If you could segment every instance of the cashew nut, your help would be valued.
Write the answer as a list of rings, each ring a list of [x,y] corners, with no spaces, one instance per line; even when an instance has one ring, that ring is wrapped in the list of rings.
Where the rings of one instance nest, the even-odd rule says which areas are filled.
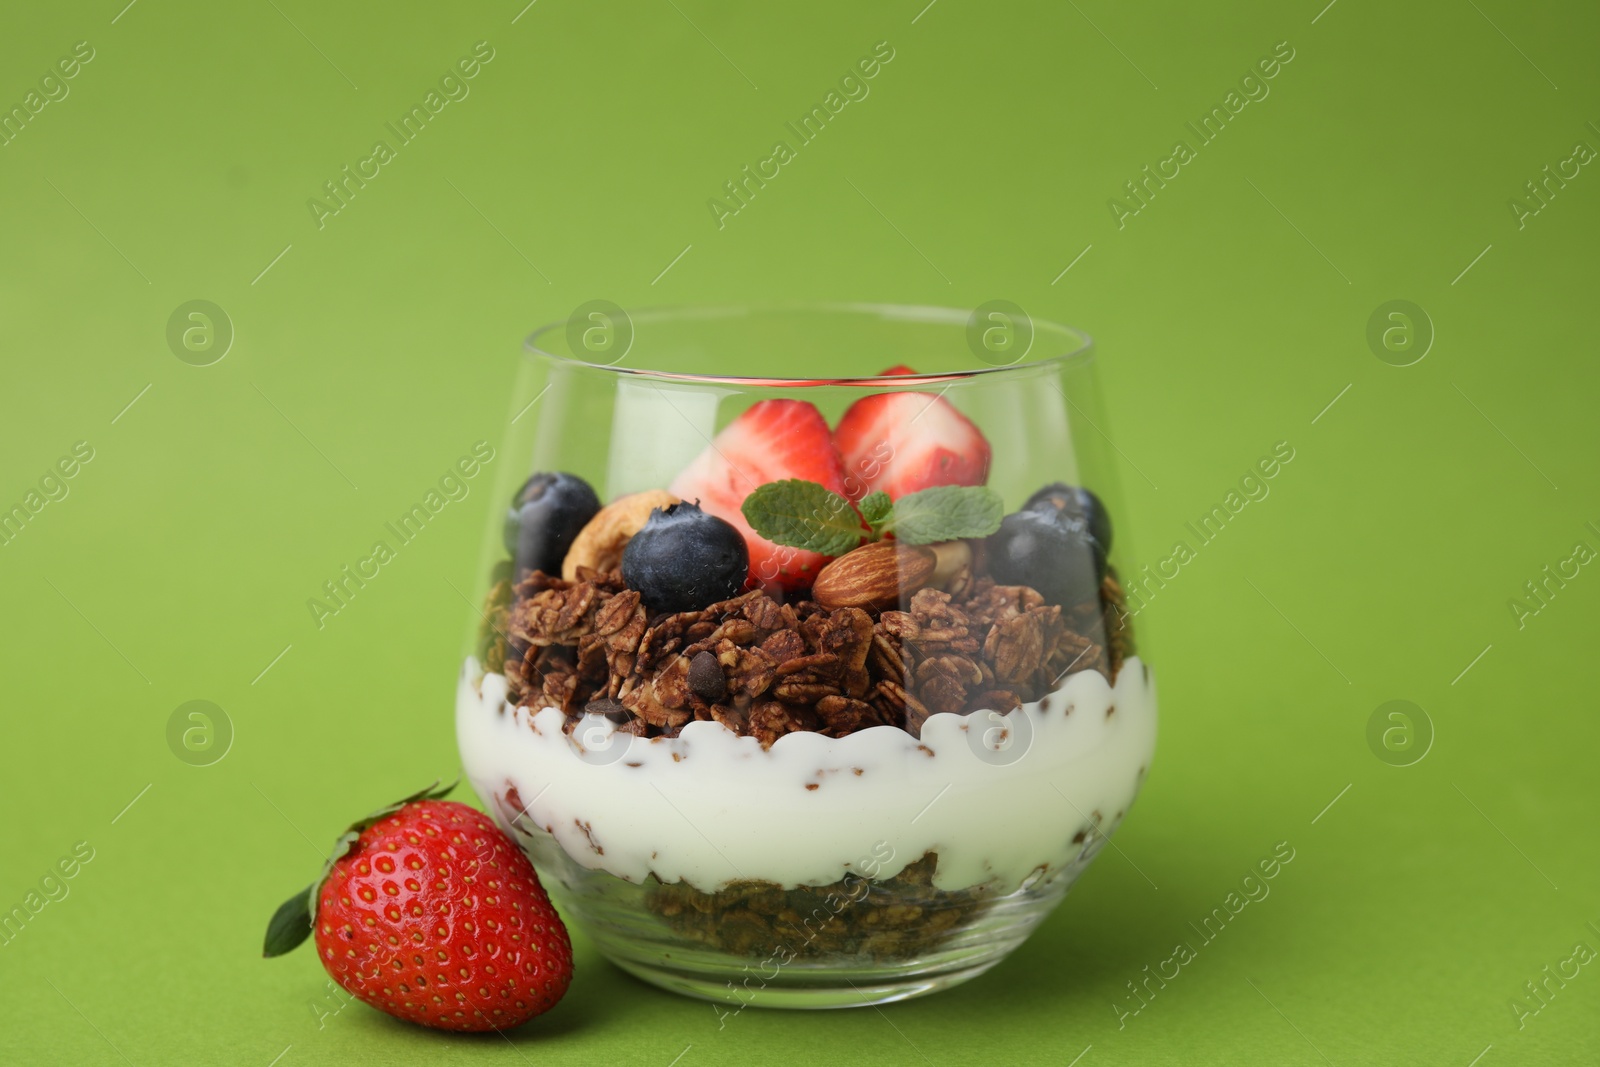
[[[620,565],[623,550],[630,539],[644,526],[653,510],[680,502],[680,498],[664,490],[652,489],[623,496],[602,508],[580,531],[567,552],[562,565],[562,578],[568,581],[576,580],[578,568],[584,566],[602,572],[616,570]]]

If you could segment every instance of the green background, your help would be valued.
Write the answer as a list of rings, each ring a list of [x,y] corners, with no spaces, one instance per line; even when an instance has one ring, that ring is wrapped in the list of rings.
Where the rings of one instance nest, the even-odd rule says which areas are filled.
[[[772,1060],[955,1065],[998,1062],[1460,1064],[1593,1062],[1600,1044],[1600,974],[1587,965],[1519,1028],[1511,1000],[1583,942],[1600,949],[1593,666],[1600,577],[1586,567],[1520,628],[1507,602],[1581,541],[1600,548],[1592,317],[1600,177],[1587,165],[1520,228],[1507,202],[1581,140],[1600,147],[1599,17],[1580,5],[1303,3],[987,5],[964,0],[740,6],[707,0],[346,7],[282,0],[239,5],[9,4],[0,36],[0,100],[9,108],[81,39],[96,56],[0,155],[0,504],[9,509],[79,440],[95,457],[1,553],[7,836],[0,854],[0,907],[10,910],[81,840],[95,856],[0,954],[0,1060],[21,1063],[627,1063],[686,1066]],[[1164,716],[1160,751],[1137,811],[1065,905],[1012,959],[958,991],[893,1007],[818,1015],[747,1011],[719,1030],[713,1008],[639,985],[579,946],[576,984],[557,1011],[505,1039],[429,1034],[356,1005],[318,1019],[324,980],[311,955],[259,960],[263,923],[349,817],[455,769],[451,694],[482,531],[495,502],[478,485],[320,632],[303,603],[479,438],[498,440],[521,336],[596,297],[626,306],[776,298],[974,305],[997,297],[1095,334],[1134,539],[1152,560],[1281,439],[1297,459],[1150,604]],[[796,161],[719,231],[705,202],[884,39],[896,57]],[[496,51],[470,87],[320,230],[305,203],[482,39]],[[1106,203],[1283,40],[1295,57],[1213,143],[1119,230]],[[1282,840],[1297,851],[1271,888],[1122,1028],[1113,1004]],[[164,338],[172,310],[196,298],[224,307],[237,334],[225,359],[204,368],[179,361]],[[226,759],[189,767],[167,748],[167,718],[192,698],[219,703],[236,731]],[[1394,298],[1424,307],[1437,336],[1422,362],[1394,368],[1368,348],[1368,317]],[[1391,767],[1367,746],[1368,718],[1395,698],[1424,708],[1436,737],[1421,763]]]

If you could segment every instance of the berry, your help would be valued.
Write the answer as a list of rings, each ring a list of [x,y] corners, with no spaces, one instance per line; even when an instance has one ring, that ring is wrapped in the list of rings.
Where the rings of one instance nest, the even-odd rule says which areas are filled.
[[[990,574],[999,585],[1029,585],[1042,594],[1046,601],[1067,608],[1095,599],[1105,572],[1105,553],[1081,519],[1076,521],[1067,512],[1046,506],[1014,512],[1003,519],[999,530],[987,539],[986,562]]]
[[[846,470],[846,496],[854,502],[880,489],[894,499],[929,487],[946,485],[977,486],[986,482],[991,457],[990,446],[978,428],[943,397],[919,392],[874,393],[858,400],[842,415],[833,436]]]
[[[793,477],[813,481],[844,495],[844,470],[827,424],[813,404],[788,398],[759,401],[723,429],[706,449],[679,474],[669,488],[678,498],[696,499],[705,510],[731,524],[743,536],[748,550],[750,580],[792,590],[809,587],[828,557],[812,552],[777,545],[757,535],[740,510],[745,497],[760,485]]]
[[[334,860],[320,886],[311,887],[318,903],[314,920],[303,910],[308,893],[298,894],[280,910],[268,932],[267,955],[277,955],[304,940],[309,920],[320,960],[332,979],[353,996],[390,1015],[426,1026],[459,1031],[505,1030],[551,1009],[567,990],[573,971],[571,941],[526,856],[485,814],[463,804],[435,799],[426,793],[352,826],[348,850]],[[274,943],[274,932],[288,929],[294,935]],[[297,903],[301,906],[280,929],[280,921]]]
[[[530,477],[513,499],[505,524],[505,545],[515,560],[518,573],[537,570],[553,575],[560,575],[563,558],[579,532],[600,509],[599,497],[588,483],[572,474],[541,472]]]
[[[917,373],[913,368],[903,364],[897,364],[878,372],[876,376],[904,376],[913,375]]]
[[[694,611],[737,595],[744,586],[749,569],[749,557],[744,538],[733,525],[692,503],[681,502],[654,509],[643,527],[627,543],[622,553],[621,570],[624,584],[640,593],[643,600],[652,610],[672,613]]]
[[[1053,509],[1075,522],[1081,522],[1098,543],[1103,553],[1109,554],[1112,544],[1112,524],[1109,514],[1100,499],[1089,490],[1057,482],[1040,489],[1027,499],[1022,510]]]

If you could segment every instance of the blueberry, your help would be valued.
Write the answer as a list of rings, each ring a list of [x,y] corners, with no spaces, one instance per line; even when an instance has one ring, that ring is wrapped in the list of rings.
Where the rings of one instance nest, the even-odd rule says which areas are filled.
[[[1076,521],[1081,521],[1099,544],[1103,553],[1109,553],[1112,545],[1112,526],[1109,514],[1100,499],[1089,490],[1057,482],[1040,489],[1027,499],[1022,510],[1049,508],[1056,510]]]
[[[1082,519],[1047,503],[1005,516],[998,531],[987,539],[986,560],[990,574],[998,584],[1031,586],[1042,594],[1046,601],[1067,608],[1096,599],[1106,567],[1105,553]]]
[[[573,474],[541,472],[530,477],[513,499],[505,523],[505,545],[515,561],[517,573],[538,570],[551,575],[559,575],[566,552],[579,532],[600,509],[600,502],[593,487]]]
[[[694,611],[737,595],[745,584],[749,563],[745,539],[733,525],[691,503],[682,502],[653,510],[644,527],[629,540],[622,554],[621,573],[625,584],[638,592],[653,611],[672,613]]]

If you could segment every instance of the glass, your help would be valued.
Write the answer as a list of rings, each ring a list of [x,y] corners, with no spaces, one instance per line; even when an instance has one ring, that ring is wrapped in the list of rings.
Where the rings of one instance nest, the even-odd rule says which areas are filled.
[[[881,1003],[942,989],[992,968],[1049,914],[1128,812],[1154,752],[1156,693],[1117,574],[1135,573],[1087,336],[997,304],[971,311],[876,306],[722,308],[634,313],[599,303],[531,336],[511,393],[505,440],[488,459],[500,502],[486,535],[483,574],[458,688],[457,730],[464,770],[498,822],[526,849],[563,914],[618,965],[655,985],[727,1004],[816,1008]]]

